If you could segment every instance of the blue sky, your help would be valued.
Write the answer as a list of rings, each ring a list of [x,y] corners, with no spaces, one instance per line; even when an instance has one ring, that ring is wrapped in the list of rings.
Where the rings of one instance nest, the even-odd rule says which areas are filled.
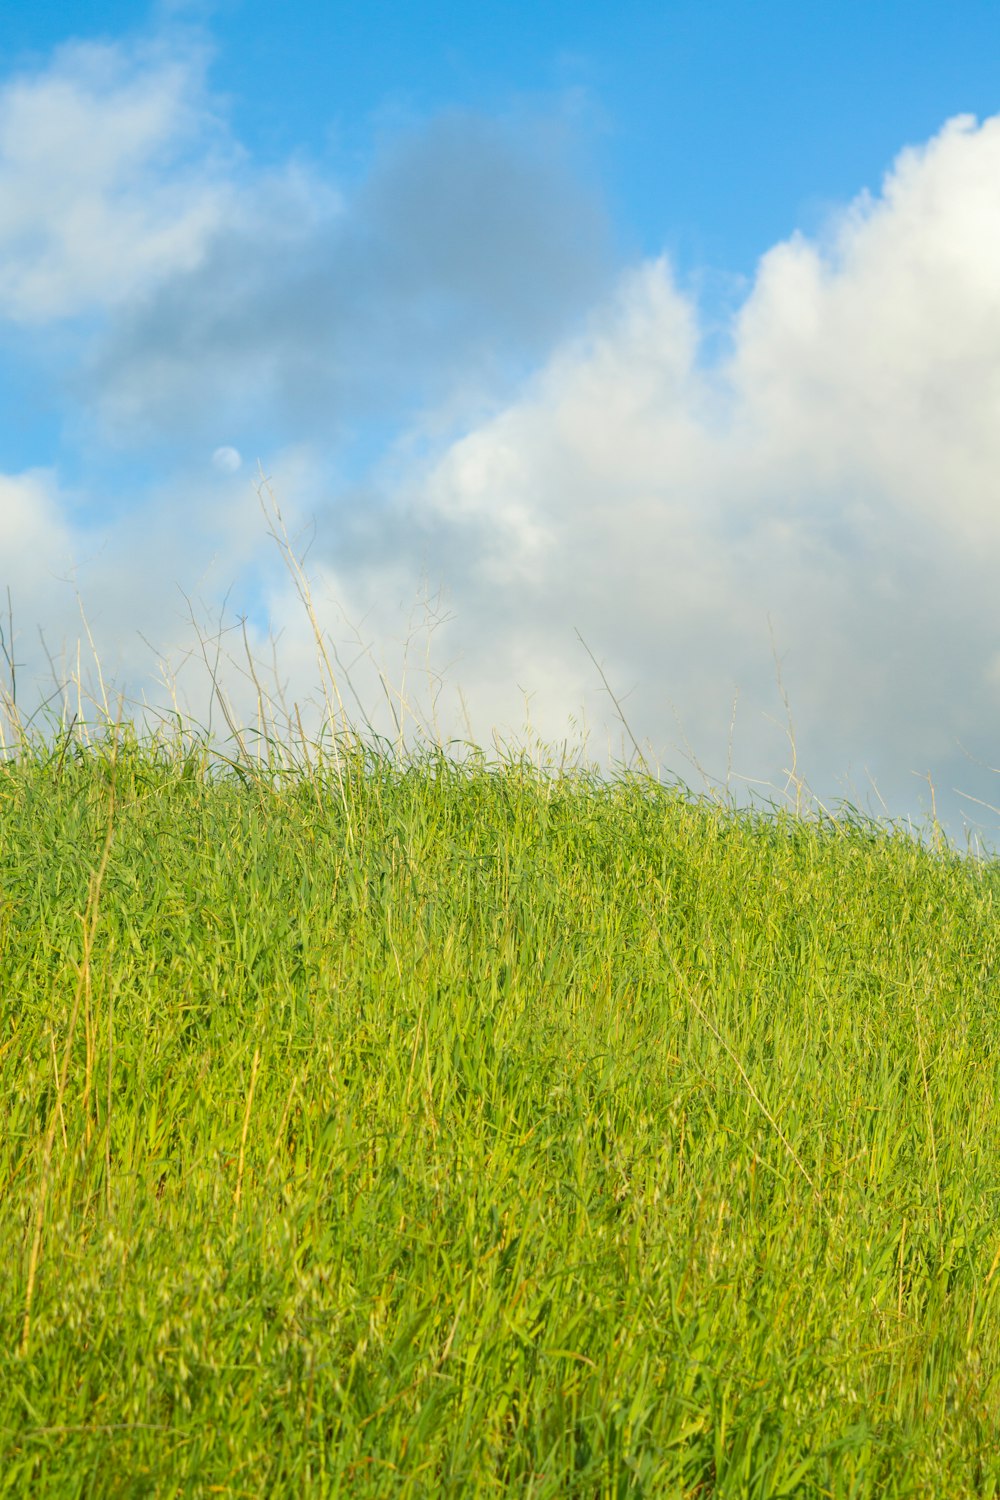
[[[666,770],[782,790],[791,752],[783,691],[794,716],[796,767],[825,801],[852,800],[919,817],[930,773],[950,827],[966,816],[993,833],[1000,655],[993,581],[1000,530],[995,399],[1000,330],[1000,9],[987,3],[747,3],[272,6],[234,0],[217,4],[67,4],[9,8],[0,21],[0,587],[13,590],[22,684],[50,670],[37,630],[72,660],[82,601],[106,670],[151,699],[167,677],[202,718],[190,615],[248,617],[255,642],[280,633],[290,692],[306,695],[316,663],[253,497],[258,460],[305,537],[319,606],[361,698],[384,697],[372,658],[398,683],[415,610],[430,638],[423,686],[443,733],[570,739],[587,729],[596,755],[622,730],[575,632],[583,634],[627,703],[630,725]]]

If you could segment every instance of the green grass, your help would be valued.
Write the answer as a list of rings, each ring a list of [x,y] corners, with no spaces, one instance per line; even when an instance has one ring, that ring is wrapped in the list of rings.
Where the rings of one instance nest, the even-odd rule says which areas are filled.
[[[735,811],[625,774],[612,780],[434,755],[399,760],[357,745],[282,775],[214,763],[197,743],[165,747],[119,727],[87,745],[76,735],[22,749],[0,769],[0,1493],[16,1495],[671,1496],[994,1496],[1000,1486],[1000,870],[847,815],[841,823]]]

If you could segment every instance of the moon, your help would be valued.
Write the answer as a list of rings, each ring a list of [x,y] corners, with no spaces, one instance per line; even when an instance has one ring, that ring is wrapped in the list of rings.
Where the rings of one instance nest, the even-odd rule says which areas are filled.
[[[212,455],[212,464],[218,471],[228,474],[234,474],[239,470],[242,464],[242,457],[239,451],[231,446],[225,445],[217,448]]]

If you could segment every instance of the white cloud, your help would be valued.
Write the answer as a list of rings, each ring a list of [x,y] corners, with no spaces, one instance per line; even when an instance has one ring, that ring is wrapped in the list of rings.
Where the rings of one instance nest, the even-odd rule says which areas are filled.
[[[329,586],[386,635],[385,600],[415,589],[422,568],[445,581],[455,616],[441,647],[462,653],[455,675],[469,690],[479,735],[496,721],[515,727],[523,718],[519,688],[533,694],[533,717],[543,732],[559,739],[582,702],[598,724],[610,708],[573,633],[579,627],[626,701],[632,727],[677,766],[678,717],[704,765],[723,773],[734,688],[740,688],[734,768],[779,784],[789,753],[775,681],[769,616],[792,705],[801,766],[823,796],[867,793],[867,767],[896,808],[915,806],[914,771],[997,800],[997,789],[962,753],[995,759],[997,637],[1000,632],[1000,255],[1000,122],[960,119],[921,150],[903,152],[877,198],[861,197],[817,245],[797,235],[767,255],[733,329],[732,355],[712,369],[700,365],[698,314],[661,261],[632,272],[587,336],[560,349],[518,402],[452,446],[424,477],[397,487],[379,522],[355,528],[350,564],[336,566],[343,535],[331,546]]]
[[[208,241],[233,210],[235,152],[203,91],[203,58],[189,50],[179,57],[159,46],[129,51],[119,46],[76,43],[64,47],[47,70],[11,78],[0,87],[0,316],[26,325],[113,307],[148,289],[163,278],[196,267]]]
[[[246,582],[255,572],[274,565],[267,552],[260,512],[245,476],[218,473],[205,477],[203,465],[148,494],[146,506],[112,523],[85,516],[79,497],[62,489],[52,471],[0,475],[0,616],[6,636],[9,588],[21,712],[31,715],[42,700],[62,701],[58,689],[68,685],[71,708],[77,707],[75,681],[91,696],[83,711],[95,718],[103,679],[113,711],[117,692],[169,709],[175,671],[190,694],[185,702],[203,723],[211,701],[198,635],[218,629],[221,604],[237,577]],[[6,664],[0,660],[0,690],[10,688]],[[252,692],[240,700],[249,715],[253,707]],[[236,616],[226,613],[226,632],[233,633]]]
[[[747,424],[814,475],[821,472],[839,485],[874,482],[885,499],[932,524],[947,516],[950,534],[977,548],[997,538],[998,511],[993,476],[1000,370],[995,354],[1000,315],[1000,117],[983,123],[959,117],[925,148],[902,153],[878,202],[863,197],[838,227],[825,251],[798,238],[773,250],[762,262],[757,286],[740,319],[734,374]]]

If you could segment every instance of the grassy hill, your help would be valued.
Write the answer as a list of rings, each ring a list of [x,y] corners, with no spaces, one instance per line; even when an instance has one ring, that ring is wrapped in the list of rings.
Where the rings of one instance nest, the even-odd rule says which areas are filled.
[[[1000,1481],[1000,866],[934,850],[886,826],[735,811],[631,775],[613,779],[431,754],[400,760],[353,742],[289,773],[219,762],[190,739],[166,746],[121,729],[25,748],[0,771],[0,1494],[673,1497],[995,1495]]]

